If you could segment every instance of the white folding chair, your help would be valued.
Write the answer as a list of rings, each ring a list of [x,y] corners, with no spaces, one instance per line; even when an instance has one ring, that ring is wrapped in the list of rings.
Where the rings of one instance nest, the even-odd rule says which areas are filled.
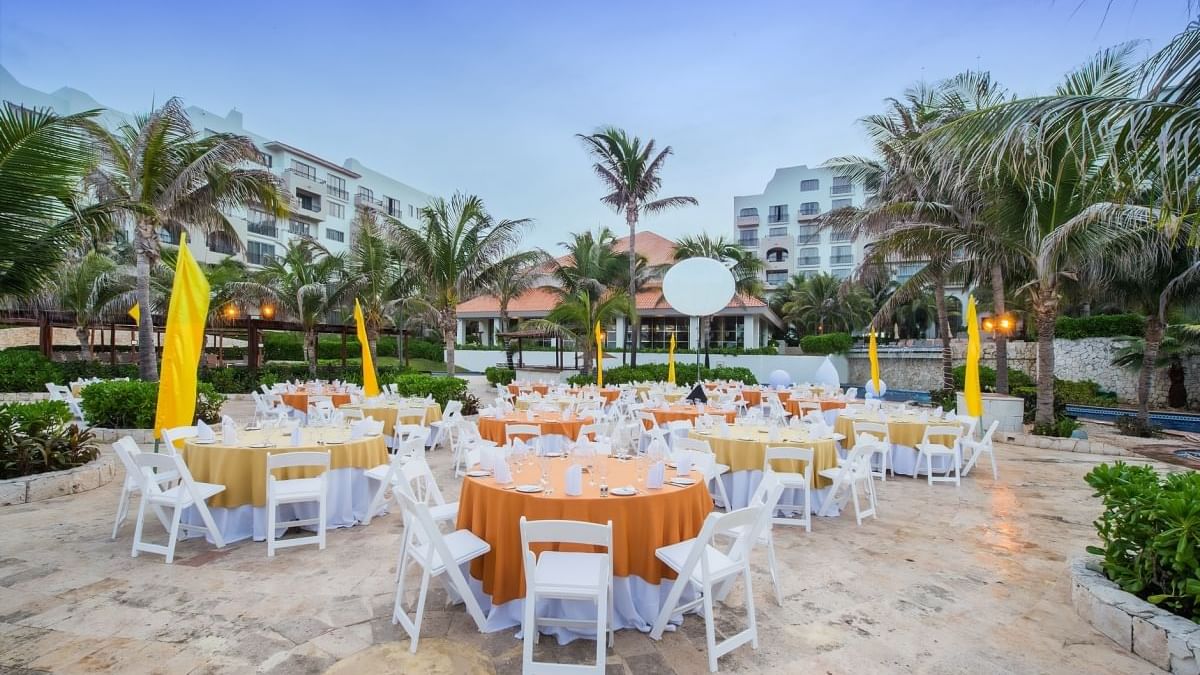
[[[605,673],[606,649],[615,641],[611,625],[613,552],[611,520],[606,525],[570,520],[528,520],[522,515],[520,520],[526,593],[524,602],[523,633],[523,673]],[[594,665],[535,662],[533,658],[534,645],[540,638],[539,625],[563,627],[581,631],[590,628],[595,630],[596,654]],[[543,600],[576,601],[590,601],[596,604],[596,621],[537,616],[538,602]],[[546,550],[536,556],[532,548],[535,543],[571,544],[604,547],[605,553]]]
[[[485,617],[461,570],[461,566],[491,551],[490,545],[470,531],[462,529],[443,535],[430,515],[430,508],[403,491],[399,495],[404,516],[405,532],[402,542],[393,612],[393,622],[401,625],[410,638],[410,652],[415,653],[417,649],[425,603],[431,579],[446,575],[449,581],[449,591],[456,593],[465,604],[468,612],[482,633],[485,623]],[[404,608],[404,594],[407,568],[414,563],[422,567],[422,576],[414,616],[410,617]]]
[[[963,470],[963,476],[968,475],[982,454],[987,454],[991,463],[994,481],[998,479],[998,473],[994,450],[994,435],[998,428],[999,420],[994,420],[980,441],[965,439],[960,439],[960,446],[971,452],[970,456]]]
[[[872,466],[872,475],[885,482],[888,470],[888,464],[891,454],[892,445],[888,425],[883,423],[854,420],[853,425],[854,438],[858,438],[861,434],[866,433],[878,439],[881,443],[872,446],[873,451],[869,460]],[[875,466],[879,467],[877,472]]]
[[[697,538],[658,548],[655,553],[657,558],[678,573],[649,634],[659,641],[671,616],[689,611],[702,606],[705,619],[707,652],[710,671],[716,672],[719,657],[748,642],[757,650],[757,627],[752,588],[749,555],[770,515],[762,505],[756,505],[725,513],[711,513],[706,519]],[[740,576],[744,577],[745,607],[749,624],[746,629],[718,643],[715,634],[714,593],[727,591],[730,583]],[[714,537],[729,532],[735,528],[743,528],[726,553],[713,546]],[[679,601],[683,591],[690,584],[700,597],[681,605]]]
[[[372,492],[373,497],[368,509],[364,524],[369,524],[373,518],[383,512],[387,503],[387,490],[391,490],[395,499],[397,490],[409,486],[404,466],[419,463],[429,470],[424,458],[424,440],[418,435],[408,438],[397,448],[397,452],[391,455],[389,463],[377,466],[365,471],[364,474],[368,480],[368,486],[377,481],[378,485]],[[443,504],[445,499],[440,499],[441,495],[434,482],[433,492],[439,497],[437,504]],[[435,520],[444,520],[441,512],[435,515]],[[456,503],[451,518],[458,512]],[[410,494],[417,495],[409,489]],[[427,496],[428,492],[420,493]],[[397,497],[396,504],[400,505]]]
[[[122,482],[121,493],[111,539],[115,541],[120,527],[127,518],[131,495],[141,493],[142,472],[133,458],[142,452],[131,436],[125,436],[114,443],[113,447],[125,470],[125,477]],[[175,471],[154,474],[154,479],[159,483],[160,488],[179,479],[179,475]],[[170,529],[170,524],[160,506],[154,505],[154,509],[165,529]]]
[[[330,467],[330,452],[304,452],[292,452],[267,455],[267,525],[266,529],[268,557],[274,557],[276,549],[316,543],[321,551],[326,547],[326,533],[328,485],[328,471]],[[318,502],[318,514],[316,518],[298,519],[290,521],[277,522],[279,505]],[[319,467],[322,471],[318,476],[309,478],[277,479],[274,474],[274,470],[294,467]],[[276,527],[298,527],[306,525],[317,525],[317,535],[277,540]]]
[[[72,392],[69,386],[58,385],[51,383],[44,383],[47,389],[51,400],[61,401],[66,403],[74,418],[81,421],[85,420],[79,401]]]
[[[812,501],[811,488],[813,473],[814,452],[812,448],[782,447],[766,447],[764,454],[763,474],[773,471],[784,488],[800,490],[803,495],[803,503],[802,512],[799,517],[775,516],[775,511],[771,512],[770,521],[775,524],[802,525],[807,532],[811,532]],[[800,472],[782,471],[773,465],[774,460],[787,460],[804,462],[804,469]]]
[[[959,487],[961,483],[961,453],[959,445],[963,432],[962,426],[956,425],[938,425],[928,424],[922,440],[918,445],[918,454],[914,470],[919,471],[921,467],[921,459],[925,458],[928,485],[932,485],[935,482],[951,482]],[[934,457],[945,457],[950,463],[942,477],[934,477],[933,462]],[[947,437],[952,439],[949,445],[939,442],[932,442],[934,437],[943,439]]]
[[[680,452],[694,452],[693,464],[703,472],[710,489],[711,497],[711,486],[715,482],[718,495],[724,508],[729,511],[732,507],[723,482],[722,476],[730,470],[730,466],[718,463],[714,452],[709,442],[705,440],[689,438],[675,438],[674,443],[674,456],[677,462]]]
[[[505,437],[507,442],[511,444],[514,438],[519,438],[524,441],[528,442],[541,436],[541,427],[538,425],[514,424],[507,424],[505,430]]]
[[[206,500],[225,490],[225,486],[194,481],[186,465],[178,454],[156,453],[139,453],[132,458],[140,471],[142,497],[140,502],[131,554],[135,558],[141,551],[165,555],[166,564],[172,564],[175,547],[181,531],[186,535],[191,532],[206,533],[212,537],[217,548],[223,548],[224,540],[207,507]],[[166,546],[142,542],[146,508],[171,508],[173,512],[168,528],[168,542]],[[173,473],[179,476],[179,483],[165,491],[159,484],[157,474]],[[189,506],[196,509],[204,525],[200,526],[181,522],[183,513]],[[160,513],[160,518],[166,517]]]
[[[876,500],[873,480],[870,469],[869,458],[874,450],[871,445],[879,443],[871,437],[864,435],[857,440],[855,446],[850,452],[845,462],[835,467],[819,471],[817,474],[834,482],[822,505],[819,515],[830,516],[834,507],[841,508],[848,500],[853,502],[857,524],[861,526],[863,517],[869,516],[876,518]],[[859,485],[864,485],[868,507],[864,510],[860,504]]]
[[[181,426],[183,427],[165,428],[161,430],[161,445],[166,453],[171,454],[177,454],[178,450],[182,447],[182,441],[189,439],[196,438],[197,434],[197,427],[193,426]]]
[[[748,506],[762,506],[770,515],[776,511],[784,487],[775,471],[767,470],[748,502]],[[773,541],[772,523],[769,518],[760,532],[758,542],[765,545],[768,551],[768,562],[769,570],[776,596],[777,604],[782,605],[782,593],[778,575],[778,569]],[[730,529],[729,535],[736,537],[742,535],[742,527]]]

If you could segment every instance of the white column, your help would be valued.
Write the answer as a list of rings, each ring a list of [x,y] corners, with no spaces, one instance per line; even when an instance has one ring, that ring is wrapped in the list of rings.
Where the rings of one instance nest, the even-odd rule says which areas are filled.
[[[694,351],[700,349],[701,329],[701,321],[699,317],[689,317],[689,338],[687,348]]]
[[[746,314],[743,319],[744,328],[743,333],[743,347],[747,349],[752,349],[757,347],[757,324],[756,317],[751,314]]]
[[[624,346],[624,335],[627,328],[627,319],[623,316],[619,316],[616,318],[615,329],[615,334],[614,338],[615,344],[618,348]]]
[[[499,334],[502,330],[501,322],[499,318],[494,318],[491,320],[492,336],[492,340],[491,344],[494,346],[498,345],[501,339]]]
[[[462,319],[457,319],[457,335],[456,340],[459,345],[465,343],[465,336],[466,322]]]

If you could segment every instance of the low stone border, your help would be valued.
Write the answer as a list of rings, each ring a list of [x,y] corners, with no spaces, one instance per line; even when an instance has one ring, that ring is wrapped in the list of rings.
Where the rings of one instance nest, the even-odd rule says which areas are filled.
[[[1089,556],[1072,559],[1069,564],[1072,584],[1072,602],[1077,613],[1086,620],[1097,630],[1123,647],[1161,669],[1182,675],[1200,675],[1200,625],[1159,608],[1121,589],[1103,575],[1098,558]]]
[[[154,429],[118,429],[98,427],[90,427],[89,429],[94,435],[97,442],[106,443],[110,444],[125,436],[131,436],[139,445],[146,444],[154,444]]]
[[[84,465],[70,469],[5,480],[0,480],[0,506],[30,503],[61,496],[79,493],[98,488],[110,482],[116,475],[116,458],[110,449],[102,448],[98,458]]]
[[[1079,453],[1118,456],[1134,456],[1131,452],[1117,446],[1105,443],[1092,439],[1060,438],[1013,432],[996,432],[999,442],[1033,448]]]
[[[49,394],[46,392],[6,392],[0,394],[0,403],[21,402],[28,402],[45,400],[49,400]]]

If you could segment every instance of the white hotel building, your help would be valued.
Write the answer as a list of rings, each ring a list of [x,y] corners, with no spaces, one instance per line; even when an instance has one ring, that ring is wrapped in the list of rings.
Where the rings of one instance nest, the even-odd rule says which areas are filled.
[[[431,195],[368,168],[352,158],[339,164],[288,144],[251,132],[244,127],[241,113],[234,109],[224,116],[190,105],[186,110],[194,128],[201,134],[232,133],[249,137],[260,150],[259,162],[280,177],[292,211],[288,219],[279,219],[261,209],[251,208],[228,214],[242,243],[241,251],[219,236],[193,240],[189,236],[189,247],[199,261],[213,263],[231,255],[251,265],[259,265],[280,253],[292,239],[310,237],[335,254],[346,251],[354,234],[350,229],[356,208],[372,209],[411,223],[419,209],[431,199]],[[66,87],[47,93],[21,85],[5,68],[0,67],[0,99],[4,104],[51,110],[63,115],[104,108],[100,122],[112,128],[132,119],[132,115],[108,109],[84,92]],[[163,231],[163,243],[179,243],[179,233]]]
[[[851,238],[849,231],[819,227],[814,221],[821,215],[838,208],[863,205],[867,197],[863,183],[854,183],[834,169],[801,165],[777,169],[761,194],[734,196],[734,213],[736,238],[743,246],[758,252],[765,265],[765,284],[768,292],[796,274],[808,276],[824,271],[842,279],[850,276],[863,258],[865,240]]]

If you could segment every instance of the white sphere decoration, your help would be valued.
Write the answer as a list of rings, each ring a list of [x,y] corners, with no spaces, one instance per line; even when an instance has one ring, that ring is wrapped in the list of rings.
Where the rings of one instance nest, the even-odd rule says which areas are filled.
[[[782,369],[778,369],[771,372],[768,377],[768,383],[770,386],[778,389],[788,387],[792,383],[792,379],[788,372]]]
[[[689,316],[710,316],[725,308],[734,297],[735,283],[733,275],[722,262],[709,258],[689,258],[673,265],[663,278],[662,286],[664,298],[676,311]]]
[[[827,355],[825,359],[818,368],[815,374],[815,382],[823,385],[828,389],[837,390],[840,386],[840,377],[830,358]]]
[[[876,392],[874,385],[874,379],[869,379],[864,386],[865,393],[872,397],[881,398],[887,391],[887,386],[885,381],[881,378],[879,381],[881,391]]]

